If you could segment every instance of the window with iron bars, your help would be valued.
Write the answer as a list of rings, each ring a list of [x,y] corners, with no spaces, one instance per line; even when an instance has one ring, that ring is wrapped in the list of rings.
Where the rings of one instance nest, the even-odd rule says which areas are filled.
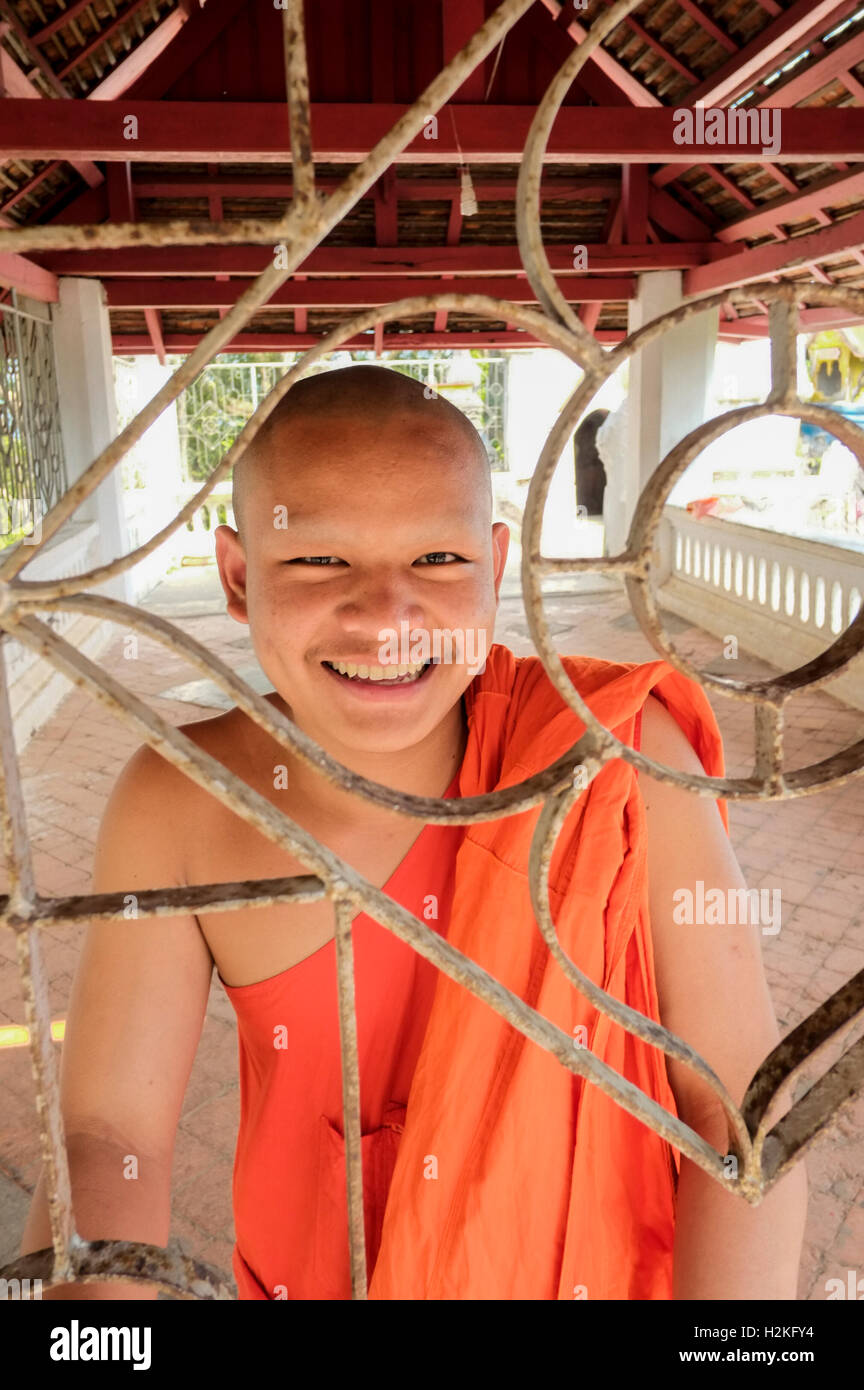
[[[47,306],[17,295],[13,289],[11,304],[0,305],[0,549],[14,544],[33,531],[40,518],[67,490],[66,468],[61,433],[52,326]]]

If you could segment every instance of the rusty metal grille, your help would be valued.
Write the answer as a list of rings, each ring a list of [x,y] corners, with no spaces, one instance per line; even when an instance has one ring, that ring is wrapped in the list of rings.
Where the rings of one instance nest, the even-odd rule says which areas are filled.
[[[864,293],[818,285],[764,284],[686,304],[643,327],[611,352],[604,352],[557,292],[539,232],[539,187],[546,141],[563,96],[593,50],[641,1],[622,0],[603,14],[554,79],[537,110],[527,142],[517,190],[518,237],[524,268],[541,305],[540,311],[479,295],[437,294],[365,311],[324,337],[271,390],[198,493],[164,529],[133,551],[83,575],[29,583],[19,575],[38,547],[16,547],[0,564],[0,627],[49,661],[201,786],[308,867],[305,877],[140,892],[139,916],[154,917],[202,907],[238,908],[252,899],[261,903],[334,900],[349,1228],[353,1298],[367,1297],[351,918],[362,910],[681,1152],[726,1188],[755,1205],[837,1116],[864,1080],[864,1038],[855,1044],[769,1129],[768,1107],[835,1036],[864,1013],[864,971],[853,978],[789,1034],[760,1065],[739,1109],[706,1061],[662,1026],[604,993],[563,952],[548,910],[548,868],[556,836],[586,782],[574,783],[577,764],[589,782],[610,759],[620,758],[644,773],[712,798],[774,800],[809,794],[860,773],[864,764],[864,740],[819,764],[788,773],[783,768],[782,736],[785,704],[796,689],[823,684],[846,669],[864,645],[864,609],[821,657],[783,676],[751,683],[699,673],[674,647],[661,628],[650,585],[653,539],[669,489],[700,450],[724,431],[765,414],[794,415],[831,429],[864,463],[863,432],[824,407],[801,403],[796,396],[795,347],[798,311],[804,303],[843,306],[864,315]],[[387,319],[425,315],[438,308],[516,323],[581,366],[586,374],[549,434],[530,487],[524,520],[522,582],[530,630],[548,676],[587,731],[558,762],[508,790],[453,801],[396,793],[341,766],[198,643],[156,616],[91,591],[137,563],[189,518],[235,463],[287,390],[340,342]],[[38,611],[91,614],[143,631],[202,670],[282,746],[354,795],[425,823],[469,825],[541,806],[530,857],[531,894],[539,931],[569,980],[603,1015],[703,1077],[723,1106],[738,1173],[730,1177],[722,1153],[509,991],[160,717],[36,616]],[[729,412],[692,432],[661,462],[639,500],[627,544],[615,557],[572,559],[541,556],[540,534],[547,489],[558,458],[595,391],[629,357],[690,316],[754,294],[771,304],[773,388],[764,404]],[[39,228],[0,232],[0,250],[250,241],[288,248],[276,267],[271,263],[147,405],[52,508],[41,528],[46,543],[158,418],[354,204],[534,1],[505,0],[385,137],[326,200],[316,192],[311,154],[302,0],[290,0],[283,19],[294,182],[294,198],[281,221]],[[685,774],[659,765],[615,739],[595,718],[570,681],[551,642],[542,604],[542,576],[590,570],[622,575],[642,629],[662,656],[710,691],[753,705],[756,761],[750,777],[725,779]],[[39,939],[39,926],[123,917],[124,893],[47,898],[36,892],[4,665],[0,681],[0,755],[3,772],[3,825],[11,891],[0,903],[3,922],[15,929],[38,1100],[53,1246],[12,1263],[3,1275],[57,1282],[139,1278],[181,1298],[230,1298],[218,1271],[152,1246],[123,1241],[84,1241],[75,1229]]]

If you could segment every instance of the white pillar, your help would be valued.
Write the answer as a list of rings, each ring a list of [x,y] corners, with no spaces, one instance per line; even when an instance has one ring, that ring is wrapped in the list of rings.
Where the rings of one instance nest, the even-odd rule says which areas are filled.
[[[691,319],[666,333],[630,357],[626,431],[618,431],[619,444],[611,458],[603,454],[607,470],[607,486],[604,501],[607,553],[615,554],[623,550],[639,494],[669,450],[708,417],[719,317],[718,308],[694,315]],[[639,277],[639,296],[629,304],[628,332],[632,332],[682,304],[682,277],[679,271],[646,272]]]
[[[70,487],[117,434],[110,325],[102,282],[89,278],[60,277],[59,284],[59,304],[51,305],[60,413],[68,483]],[[72,519],[98,521],[101,551],[98,563],[105,563],[127,552],[120,469],[117,465],[75,512]],[[97,586],[95,592],[132,602],[128,572]]]
[[[166,408],[130,453],[135,469],[146,484],[144,488],[134,488],[125,499],[125,513],[130,549],[136,548],[161,530],[176,514],[180,507],[184,480],[176,400]],[[135,357],[132,372],[124,376],[117,394],[128,410],[137,414],[174,374],[174,367],[160,364],[154,353]],[[134,566],[130,572],[135,602],[139,603],[165,576],[166,570],[182,555],[189,533],[179,527],[161,546]]]

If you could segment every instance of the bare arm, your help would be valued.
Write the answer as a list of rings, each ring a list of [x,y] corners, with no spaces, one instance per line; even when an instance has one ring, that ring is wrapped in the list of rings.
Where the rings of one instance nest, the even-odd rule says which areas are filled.
[[[640,785],[647,812],[651,922],[662,1023],[698,1051],[724,1082],[738,1106],[759,1064],[780,1039],[762,963],[760,925],[674,922],[675,893],[683,888],[697,894],[696,881],[702,880],[705,890],[746,888],[715,802],[640,774]],[[755,1207],[727,1192],[696,1165],[682,1157],[675,1242],[675,1299],[795,1299],[807,1204],[806,1170],[801,1162]],[[722,1153],[728,1146],[726,1119],[712,1092],[687,1068],[668,1060],[668,1072],[681,1117]],[[651,696],[644,710],[642,749],[648,757],[673,768],[701,774],[704,770],[676,720]]]
[[[176,1128],[205,1013],[213,961],[193,915],[90,923],[75,977],[62,1052],[60,1080],[76,1228],[85,1239],[123,1239],[167,1246],[170,1223],[170,1179]],[[181,775],[145,746],[130,759],[113,790],[100,827],[93,873],[93,892],[130,891],[179,884],[177,845],[181,842]],[[58,1286],[44,1296],[57,1299],[153,1299],[157,1295],[142,1285],[108,1283]],[[44,1171],[35,1191],[21,1246],[22,1255],[51,1245]]]

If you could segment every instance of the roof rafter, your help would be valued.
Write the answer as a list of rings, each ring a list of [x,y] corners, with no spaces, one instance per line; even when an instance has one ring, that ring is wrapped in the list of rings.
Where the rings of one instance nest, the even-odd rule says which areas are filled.
[[[671,51],[662,41],[651,34],[643,24],[630,15],[621,22],[665,62],[694,85],[698,80],[696,74]],[[603,0],[610,9],[618,0]],[[617,31],[613,30],[612,35]]]
[[[715,234],[718,240],[725,242],[739,241],[769,232],[776,226],[785,222],[791,223],[817,214],[826,204],[864,196],[864,167],[853,171],[829,176],[813,181],[794,193],[759,205],[753,210],[718,228]]]
[[[600,45],[594,51],[590,60],[622,91],[633,105],[639,107],[662,106],[660,100],[652,93],[612,54]],[[542,0],[543,4],[565,32],[578,44],[584,39],[589,31],[578,20],[572,19],[569,7],[558,0]]]
[[[685,274],[684,294],[701,294],[768,277],[782,271],[847,254],[853,249],[864,246],[864,211],[816,232],[746,250],[710,264],[699,267]]]
[[[770,68],[783,53],[816,26],[830,27],[832,21],[839,22],[855,10],[858,0],[844,0],[839,6],[836,0],[795,0],[792,4],[708,78],[688,94],[688,105],[708,107],[722,105],[738,96],[760,75]]]
[[[113,100],[129,90],[176,38],[188,23],[190,17],[188,9],[182,6],[171,13],[116,65],[98,85],[88,93],[88,100]]]
[[[71,94],[55,75],[31,41],[6,0],[0,0],[0,12],[3,28],[0,32],[0,39],[6,33],[12,34],[60,99],[71,100]],[[0,46],[0,98],[22,100],[47,100],[11,55]],[[91,160],[83,157],[68,160],[89,186],[93,187],[102,182],[102,174]],[[34,175],[28,185],[30,192],[39,185],[51,170],[43,170]],[[7,158],[15,158],[14,153]]]
[[[206,6],[193,12],[176,37],[161,54],[152,61],[146,70],[128,90],[128,95],[137,100],[154,100],[162,97],[170,88],[218,38],[228,24],[244,7],[244,0],[207,0]]]
[[[864,61],[864,30],[854,35],[845,43],[829,51],[797,76],[793,75],[783,86],[772,88],[769,94],[758,104],[762,107],[784,107],[793,106],[817,92],[835,78],[851,76],[846,70]]]
[[[694,0],[677,0],[680,7],[716,42],[730,53],[738,53],[738,46],[732,38],[712,19],[705,12]]]

